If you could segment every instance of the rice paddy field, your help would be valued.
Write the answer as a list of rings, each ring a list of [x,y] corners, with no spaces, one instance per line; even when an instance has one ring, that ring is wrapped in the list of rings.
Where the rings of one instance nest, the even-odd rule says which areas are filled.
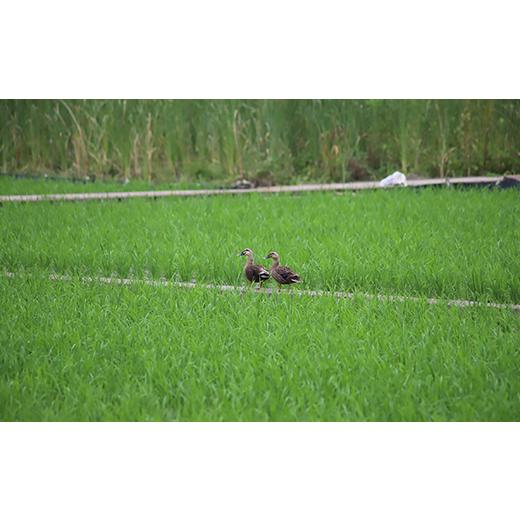
[[[150,182],[143,180],[134,180],[127,182],[109,181],[97,182],[86,180],[79,180],[75,182],[63,178],[46,178],[42,176],[23,176],[17,177],[13,175],[0,174],[0,195],[7,195],[43,194],[66,193],[112,192],[164,190],[173,189],[177,190],[182,189],[189,189],[218,188],[223,187],[222,183],[210,182]]]
[[[284,195],[243,195],[115,202],[6,204],[0,207],[0,269],[16,276],[0,276],[0,420],[132,420],[421,421],[440,420],[461,421],[520,420],[520,312],[507,308],[467,307],[428,304],[426,298],[468,299],[480,302],[520,303],[520,200],[517,190],[427,189]],[[291,288],[272,295],[257,292],[227,293],[201,288],[154,287],[139,283],[126,286],[85,283],[83,276],[112,276],[243,285],[243,259],[236,256],[244,247],[252,247],[258,261],[273,249],[302,275],[303,288],[359,293],[351,301],[328,296],[290,296]],[[418,301],[391,302],[366,299],[362,293],[419,297]],[[50,281],[52,272],[70,276],[68,281]]]

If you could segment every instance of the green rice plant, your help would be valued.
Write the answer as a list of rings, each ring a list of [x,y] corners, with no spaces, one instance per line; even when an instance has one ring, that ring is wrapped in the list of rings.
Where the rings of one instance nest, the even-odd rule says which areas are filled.
[[[76,279],[66,283],[46,280],[33,271],[33,277],[0,278],[0,421],[135,420],[382,421],[386,420],[429,421],[519,421],[520,363],[518,352],[520,321],[512,311],[475,308],[460,309],[417,302],[396,304],[355,299],[270,297],[259,294],[222,294],[214,291],[171,289],[138,285],[125,287],[85,284]]]
[[[186,199],[132,200],[121,202],[6,204],[0,208],[0,266],[13,271],[35,268],[62,273],[144,276],[148,272],[155,277],[232,284],[241,283],[243,265],[235,255],[245,247],[251,247],[259,259],[274,248],[282,255],[282,263],[288,263],[302,275],[305,288],[471,299],[520,303],[520,264],[518,250],[520,239],[520,207],[516,191],[425,189],[343,193],[315,193],[295,195],[259,195],[201,197]]]
[[[44,194],[69,193],[114,192],[166,190],[223,188],[222,184],[218,180],[191,182],[182,179],[171,182],[159,182],[137,179],[127,182],[121,182],[117,180],[99,182],[92,179],[77,179],[72,182],[66,178],[50,176],[46,177],[19,177],[4,175],[0,175],[0,195]]]

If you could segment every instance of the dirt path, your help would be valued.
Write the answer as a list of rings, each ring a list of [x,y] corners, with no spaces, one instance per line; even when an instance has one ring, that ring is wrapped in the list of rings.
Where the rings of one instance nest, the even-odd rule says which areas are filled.
[[[295,297],[309,296],[314,297],[334,297],[340,299],[353,299],[357,297],[385,302],[425,302],[431,305],[444,305],[462,308],[467,307],[480,307],[520,311],[520,304],[512,304],[492,302],[479,302],[470,300],[430,298],[409,296],[374,294],[359,292],[328,291],[312,290],[282,289],[279,294]],[[249,287],[188,282],[171,281],[164,279],[155,280],[151,279],[124,278],[114,277],[97,277],[85,276],[80,278],[83,283],[93,283],[113,285],[141,285],[190,289],[199,288],[224,292],[244,293],[251,292],[264,294],[269,296],[278,295],[277,290],[272,288],[250,289]],[[51,274],[48,278],[53,281],[69,282],[75,279],[68,275]],[[23,277],[32,277],[26,273],[21,274],[3,271],[4,276],[8,278]]]
[[[378,181],[323,184],[309,184],[253,188],[249,189],[219,189],[185,190],[142,191],[128,192],[67,193],[62,194],[0,195],[0,203],[9,202],[72,201],[109,200],[120,200],[134,198],[189,197],[196,196],[235,195],[257,193],[271,194],[276,193],[292,193],[326,191],[353,191],[371,189],[385,189],[380,186]],[[431,186],[467,185],[491,185],[503,179],[503,177],[462,177],[454,178],[409,180],[406,186],[417,188]]]

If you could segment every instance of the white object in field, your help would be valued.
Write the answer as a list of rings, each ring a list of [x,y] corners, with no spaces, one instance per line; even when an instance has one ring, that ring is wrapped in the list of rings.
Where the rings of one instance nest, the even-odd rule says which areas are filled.
[[[391,186],[407,186],[407,182],[406,177],[403,173],[397,171],[392,174],[386,177],[380,181],[380,186],[384,187]]]

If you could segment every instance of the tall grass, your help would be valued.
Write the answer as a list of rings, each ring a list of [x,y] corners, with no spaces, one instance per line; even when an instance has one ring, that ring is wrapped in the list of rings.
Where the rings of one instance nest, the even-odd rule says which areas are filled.
[[[520,165],[520,102],[515,100],[245,100],[191,100],[173,101],[79,100],[23,101],[2,100],[0,104],[0,167],[3,172],[58,173],[75,178],[87,176],[103,179],[138,179],[163,182],[229,180],[241,177],[281,182],[300,180],[334,181],[380,177],[396,169],[428,176],[459,176],[476,174],[517,172]]]

